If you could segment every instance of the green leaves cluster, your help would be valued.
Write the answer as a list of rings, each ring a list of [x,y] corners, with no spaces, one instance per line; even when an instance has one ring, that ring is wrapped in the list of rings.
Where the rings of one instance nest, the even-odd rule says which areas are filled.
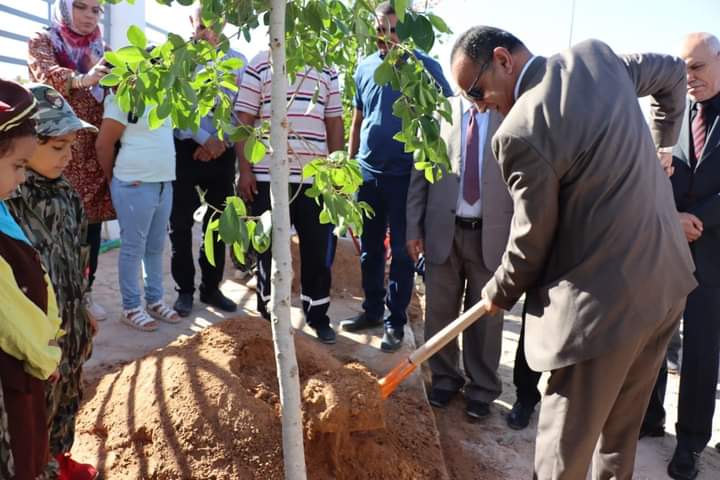
[[[349,157],[346,151],[335,151],[326,158],[319,158],[315,159],[303,167],[303,179],[312,178],[314,183],[306,192],[307,196],[314,199],[322,208],[320,215],[320,222],[324,224],[331,223],[336,225],[335,233],[343,236],[349,227],[358,237],[362,234],[364,217],[371,217],[375,213],[367,202],[356,202],[353,197],[363,182],[358,163]]]
[[[206,256],[210,264],[214,266],[214,245],[216,232],[225,244],[231,245],[238,261],[242,263],[245,259],[245,254],[251,246],[259,253],[267,251],[271,244],[271,212],[267,211],[258,217],[252,217],[248,216],[247,208],[243,200],[235,195],[226,198],[226,204],[223,210],[214,212],[207,226],[204,237],[204,247]]]

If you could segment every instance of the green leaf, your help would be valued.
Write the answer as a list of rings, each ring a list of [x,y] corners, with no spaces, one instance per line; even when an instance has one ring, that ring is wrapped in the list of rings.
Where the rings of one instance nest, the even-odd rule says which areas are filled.
[[[135,25],[131,25],[127,32],[127,37],[132,45],[141,49],[145,49],[147,45],[147,39],[144,32],[140,28]]]
[[[106,51],[104,55],[105,60],[114,67],[119,67],[124,65],[124,62],[120,59],[116,53],[110,51]]]
[[[411,13],[405,16],[404,21],[398,21],[396,28],[396,32],[400,40],[403,41],[407,40],[411,37],[413,29],[414,21],[414,17]]]
[[[234,57],[225,59],[221,62],[221,66],[228,69],[233,70],[238,70],[243,67],[244,63],[240,58],[239,58]]]
[[[100,85],[104,86],[105,87],[113,87],[119,84],[122,79],[122,77],[118,75],[112,73],[107,75],[100,81]]]
[[[377,68],[374,73],[374,78],[375,82],[379,85],[384,85],[390,82],[394,75],[394,71],[392,66],[387,61],[383,61]]]
[[[221,240],[229,245],[239,240],[238,235],[239,225],[240,221],[234,207],[230,205],[227,205],[224,210],[220,218],[219,232]]]
[[[124,47],[116,51],[116,60],[120,62],[132,65],[139,63],[145,60],[144,51],[134,46],[127,46],[129,47]]]
[[[260,216],[259,220],[256,224],[254,232],[253,231],[252,242],[253,246],[258,253],[263,253],[269,249],[271,242],[271,232],[272,226],[271,213],[268,209]]]
[[[148,116],[148,123],[150,130],[154,130],[162,126],[165,120],[166,119],[158,117],[158,108],[153,108],[150,112]]]
[[[215,268],[214,249],[214,237],[213,232],[217,231],[220,223],[219,220],[216,219],[210,222],[209,221],[204,237],[204,252],[209,263]]]
[[[265,157],[267,150],[264,144],[255,137],[251,137],[245,142],[244,149],[244,154],[246,159],[252,164],[256,164],[262,160]]]
[[[404,22],[405,15],[408,5],[411,0],[393,0],[392,3],[397,17],[399,22]]]
[[[228,196],[226,199],[226,205],[232,206],[236,212],[239,217],[245,217],[247,214],[247,209],[245,204],[241,198],[236,196]]]
[[[233,252],[237,261],[242,264],[245,262],[245,251],[239,243],[236,242],[232,244],[232,246]]]
[[[435,40],[435,36],[432,24],[425,16],[418,16],[413,24],[413,28],[412,37],[415,43],[418,47],[426,52],[431,50]]]
[[[428,13],[427,15],[430,21],[435,28],[437,30],[442,33],[448,34],[453,32],[451,30],[448,26],[444,20],[440,17],[432,13]]]

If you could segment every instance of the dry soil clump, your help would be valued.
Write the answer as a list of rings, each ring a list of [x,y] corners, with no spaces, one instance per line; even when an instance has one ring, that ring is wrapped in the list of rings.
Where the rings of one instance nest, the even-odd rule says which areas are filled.
[[[207,329],[194,337],[181,340],[123,367],[119,372],[106,376],[96,386],[94,396],[82,409],[78,422],[78,448],[98,452],[100,470],[106,479],[282,479],[282,465],[280,409],[270,328],[268,322],[252,317],[241,317]],[[381,406],[374,376],[364,367],[357,364],[344,365],[314,340],[298,334],[296,342],[304,404],[306,458],[309,479],[434,479],[442,476],[438,467],[443,462],[434,446],[434,427],[426,415],[417,415],[423,408],[421,401],[399,393]],[[388,428],[377,429],[384,421]]]

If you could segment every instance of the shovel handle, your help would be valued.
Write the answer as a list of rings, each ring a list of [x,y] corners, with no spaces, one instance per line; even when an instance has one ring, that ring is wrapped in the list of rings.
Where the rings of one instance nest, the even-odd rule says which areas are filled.
[[[410,354],[408,359],[411,363],[418,365],[422,363],[437,352],[483,315],[487,313],[487,309],[483,306],[482,302],[478,302],[456,319],[434,335],[429,339],[420,347]]]
[[[396,365],[386,376],[379,380],[382,398],[385,399],[396,389],[398,385],[414,371],[416,367],[433,355],[461,333],[465,329],[483,315],[487,313],[487,309],[479,302],[472,307],[425,342],[425,344],[413,352],[406,358]]]

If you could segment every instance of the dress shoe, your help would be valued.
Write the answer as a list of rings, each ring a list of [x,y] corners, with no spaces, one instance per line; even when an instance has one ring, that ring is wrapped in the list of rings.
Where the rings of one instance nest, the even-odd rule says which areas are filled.
[[[665,433],[664,425],[660,424],[661,425],[647,425],[643,424],[640,429],[639,438],[649,437],[652,438],[664,437]]]
[[[698,467],[699,454],[689,449],[677,447],[667,469],[668,474],[672,479],[679,480],[692,480],[696,478],[699,472]]]
[[[185,317],[189,316],[193,308],[193,294],[185,293],[180,293],[176,301],[173,306],[173,309],[177,312],[180,317]]]
[[[511,429],[518,430],[522,430],[528,427],[530,422],[530,419],[534,411],[535,407],[533,406],[526,405],[518,401],[516,401],[506,419],[508,425]]]
[[[451,390],[446,390],[433,387],[430,392],[428,396],[428,400],[431,405],[437,408],[445,408],[456,394],[459,392]]]
[[[333,328],[329,325],[321,325],[323,326],[313,327],[316,333],[318,339],[321,343],[328,344],[336,344],[336,333]]]
[[[466,412],[467,416],[474,420],[477,420],[485,418],[490,415],[490,407],[488,403],[484,402],[471,400],[466,400]]]
[[[719,452],[720,452],[720,442],[715,445],[715,449]]]
[[[399,332],[392,328],[386,328],[381,342],[381,350],[387,352],[394,352],[400,349],[403,342],[404,334]]]
[[[340,327],[345,331],[354,332],[373,328],[383,325],[383,317],[373,317],[364,312],[349,319],[345,320],[340,323]]]
[[[93,480],[98,478],[98,473],[95,467],[89,464],[82,464],[72,459],[70,453],[63,454],[59,454],[54,458],[57,460],[59,467],[59,474],[57,478],[60,480]]]
[[[237,304],[230,299],[223,295],[219,288],[213,291],[208,293],[200,293],[200,300],[204,303],[219,309],[220,310],[231,313],[237,311]]]

